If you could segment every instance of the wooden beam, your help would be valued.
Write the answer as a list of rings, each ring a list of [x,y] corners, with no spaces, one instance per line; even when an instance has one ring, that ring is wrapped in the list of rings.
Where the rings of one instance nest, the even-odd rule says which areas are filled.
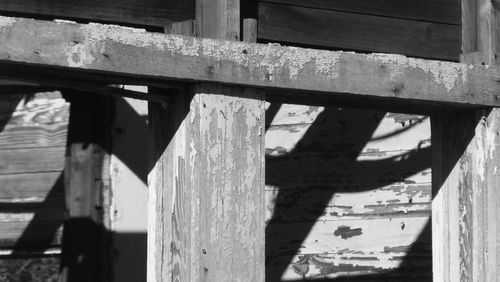
[[[497,170],[500,165],[500,111],[497,107],[490,109],[444,113],[437,113],[432,116],[433,170],[433,194],[435,195],[433,203],[433,269],[434,281],[444,282],[449,281],[500,281],[500,237],[499,233],[500,223],[498,216],[500,209],[500,192],[498,188],[500,180]],[[499,27],[498,12],[492,1],[482,0],[462,0],[462,16],[463,24],[462,37],[463,61],[477,65],[497,65]]]
[[[66,98],[71,101],[68,134],[67,157],[65,172],[65,190],[67,214],[64,225],[60,281],[65,282],[93,281],[100,282],[106,282],[111,281],[111,257],[112,253],[110,249],[110,203],[111,197],[109,174],[110,126],[112,115],[110,97],[98,96],[71,91],[64,93]]]
[[[155,164],[149,175],[150,197],[150,219],[148,255],[148,282],[171,281],[264,281],[264,147],[264,94],[261,90],[216,84],[199,83],[181,93],[170,96],[171,100],[165,105],[150,103],[150,113],[154,144],[153,148]],[[186,22],[167,27],[168,32],[191,35],[196,31],[201,36],[236,40],[240,38],[239,0],[215,1],[197,1],[197,24]],[[255,35],[247,30],[247,40],[255,40]]]
[[[313,95],[335,95],[331,93],[360,97],[369,96],[414,101],[429,101],[466,104],[500,106],[500,73],[496,67],[476,66],[447,62],[408,58],[403,56],[382,54],[358,54],[347,52],[337,52],[210,39],[206,39],[150,33],[140,30],[107,25],[92,24],[84,25],[1,17],[0,22],[0,65],[18,61],[21,72],[23,67],[44,65],[79,70],[93,71],[95,75],[109,74],[148,79],[155,78],[193,82],[212,82],[261,88],[309,92]]]

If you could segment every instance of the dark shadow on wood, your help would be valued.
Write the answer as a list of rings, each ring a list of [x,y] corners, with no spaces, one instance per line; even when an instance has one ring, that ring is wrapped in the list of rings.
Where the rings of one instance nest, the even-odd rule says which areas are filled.
[[[295,253],[299,252],[303,242],[311,230],[317,219],[322,216],[329,201],[337,192],[355,192],[373,190],[402,180],[431,166],[431,147],[417,148],[411,151],[397,156],[375,161],[358,161],[357,159],[366,143],[370,140],[373,133],[386,113],[378,112],[370,122],[353,122],[359,126],[355,128],[343,128],[340,133],[324,132],[325,127],[320,123],[348,120],[357,121],[356,111],[342,110],[336,107],[326,107],[295,147],[292,152],[279,156],[266,156],[266,184],[282,188],[286,185],[294,185],[289,181],[299,174],[305,177],[314,177],[320,175],[328,175],[329,183],[324,189],[326,193],[316,199],[314,208],[307,211],[307,215],[315,219],[308,219],[294,235],[297,239],[290,244],[287,248],[290,252],[286,259],[287,263],[270,268],[270,261],[266,261],[266,281],[272,282],[281,281],[281,277],[292,260]],[[422,260],[431,260],[430,227],[430,221],[426,228],[412,246],[406,246],[408,253],[399,269],[374,274],[370,276],[359,276],[355,277],[317,280],[324,281],[432,281],[432,263],[426,263],[422,266],[415,268]],[[282,240],[269,231],[283,223],[279,215],[291,207],[280,206],[280,202],[288,201],[280,188],[277,195],[274,213],[266,228],[266,250],[268,259],[273,246]],[[300,160],[305,152],[321,153],[316,157],[326,164],[320,168],[310,164],[306,167]],[[337,135],[349,130],[355,130],[359,132],[355,140],[347,140],[340,142],[342,138]],[[330,272],[353,271],[366,271],[370,269],[357,269],[352,265],[342,265],[337,269],[331,269]],[[332,142],[326,145],[318,143],[316,139],[321,135],[325,136]],[[352,187],[347,191],[341,187]],[[352,183],[360,183],[353,187]],[[296,210],[298,214],[304,211]],[[327,171],[320,170],[328,167]],[[358,179],[363,179],[361,184]]]
[[[34,216],[19,238],[16,242],[13,248],[13,256],[14,256],[26,249],[30,249],[45,250],[54,247],[59,246],[59,241],[57,237],[64,220],[65,209],[66,211],[64,196],[64,175],[62,172],[56,182],[42,203],[30,204],[11,204],[13,209],[7,211],[12,211],[21,208],[23,209],[18,212],[33,212]],[[1,205],[0,210],[2,210]]]
[[[11,249],[12,251],[10,257],[21,257],[32,254],[36,255],[42,253],[49,248],[59,246],[58,232],[63,222],[65,209],[63,175],[61,174],[55,182],[43,202],[6,202],[0,204],[0,212],[16,214],[19,213],[34,213],[34,217],[29,223],[21,235],[17,240],[10,241],[2,238],[2,248]],[[30,101],[36,93],[51,91],[54,89],[32,85],[23,85],[1,81],[0,84],[0,133],[9,122],[19,103],[26,103]]]

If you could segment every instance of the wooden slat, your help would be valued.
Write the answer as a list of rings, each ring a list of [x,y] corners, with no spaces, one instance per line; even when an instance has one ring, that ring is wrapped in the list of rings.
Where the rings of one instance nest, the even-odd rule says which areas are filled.
[[[497,79],[499,75],[496,68],[481,66],[471,67],[461,64],[407,58],[402,56],[373,54],[367,55],[255,44],[183,37],[174,35],[153,34],[119,27],[93,24],[81,25],[10,18],[1,18],[2,26],[0,53],[1,62],[19,62],[57,66],[108,72],[125,75],[197,81],[214,82],[259,87],[314,91],[318,95],[334,92],[352,96],[356,94],[379,97],[487,105],[499,105]],[[39,34],[34,39],[32,33]],[[73,43],[76,37],[78,44]],[[48,29],[52,32],[42,32]]]
[[[0,149],[22,148],[29,147],[50,147],[55,146],[60,147],[64,147],[66,143],[67,127],[67,122],[62,123],[50,124],[42,124],[38,126],[6,126],[0,133]]]
[[[370,0],[358,0],[354,1],[346,0],[338,0],[334,1],[326,0],[264,0],[260,2],[271,3],[276,3],[294,6],[349,12],[360,14],[365,14],[407,19],[423,21],[461,25],[461,18],[460,1],[452,0],[422,0],[418,1],[410,0],[380,0],[375,3]]]
[[[429,58],[454,61],[458,61],[460,50],[460,26],[454,25],[390,18],[368,15],[291,6],[279,4],[261,3],[259,7],[259,39],[274,42],[281,42],[346,50],[402,54],[415,57]]]
[[[267,231],[275,252],[270,255],[268,267],[272,269],[280,267],[272,264],[277,264],[289,257],[293,257],[291,264],[281,276],[281,281],[291,281],[305,277],[323,279],[339,277],[345,278],[356,277],[363,281],[363,275],[372,274],[377,274],[389,281],[398,277],[404,280],[416,277],[424,281],[431,276],[429,272],[431,255],[427,250],[431,247],[430,229],[426,229],[429,220],[428,216],[414,218],[357,220],[349,220],[330,222],[317,222],[311,227],[309,222],[277,225]],[[304,228],[311,228],[310,232],[300,244],[298,250],[294,253],[288,253],[290,245],[297,245],[297,237],[293,234],[300,234],[304,233]],[[308,256],[316,257],[319,261],[307,261]],[[391,275],[390,271],[403,271],[398,275]],[[403,273],[407,266],[413,273]],[[423,267],[411,267],[412,262]],[[274,274],[270,274],[275,278]]]
[[[48,147],[44,148],[30,148],[8,149],[0,150],[0,174],[20,173],[41,172],[51,172],[62,171],[64,168],[64,163],[65,147]]]
[[[266,217],[268,221],[272,216],[274,222],[282,223],[304,221],[311,222],[339,221],[348,219],[367,220],[371,219],[421,217],[430,216],[431,210],[431,183],[417,184],[394,183],[393,185],[371,190],[358,192],[354,189],[336,189],[336,187],[316,187],[312,184],[301,189],[286,189],[286,187],[274,188],[266,188]],[[321,179],[310,177],[311,181],[320,183]],[[322,199],[330,199],[326,204]]]
[[[19,203],[42,202],[46,198],[53,188],[61,174],[60,172],[48,172],[46,173],[32,173],[12,174],[0,175],[0,203]],[[60,200],[60,203],[64,203],[64,193],[62,190],[51,194],[51,200]]]
[[[273,119],[267,121],[266,142],[266,273],[268,281],[289,281],[309,279],[330,279],[362,281],[428,281],[431,277],[431,237],[429,220],[431,212],[430,129],[429,119],[423,116],[330,106],[326,107],[282,104],[278,107],[272,104],[267,109]],[[366,239],[366,246],[362,247],[350,238],[340,238],[350,249],[337,249],[339,242],[332,238],[335,232],[346,235],[365,236],[365,228],[371,229],[374,220],[385,220],[397,227],[410,228],[405,246],[379,248],[377,240],[399,240],[392,237],[398,233],[385,226],[377,233],[378,239]],[[416,218],[422,219],[425,224],[424,230],[412,228]],[[349,228],[339,228],[347,222],[354,225]],[[404,157],[413,150],[411,159]]]
[[[31,222],[32,217],[27,217],[23,220],[10,222],[2,220],[2,226],[0,244],[0,248],[13,249],[15,254],[17,250],[26,252],[26,250],[33,249],[48,248],[56,246],[60,246],[62,237],[62,224],[64,220],[62,217],[56,218],[55,214],[64,214],[63,209],[54,210],[54,211],[50,219],[42,220],[37,222],[37,226],[33,226]],[[26,234],[21,245],[19,240],[26,230],[30,228],[30,224],[32,229],[30,234]],[[51,228],[56,225],[56,230]]]
[[[154,140],[154,167],[149,176],[151,210],[150,215],[148,271],[148,281],[264,281],[264,137],[262,132],[264,124],[264,95],[260,90],[204,83],[195,85],[193,89],[172,95],[168,105],[149,104]],[[196,34],[203,37],[240,40],[240,0],[224,1],[197,1],[196,22]],[[165,28],[169,32],[191,34],[193,30],[191,21]]]
[[[24,14],[36,14],[54,18],[75,19],[86,21],[101,21],[114,22],[126,24],[145,25],[160,27],[170,23],[194,18],[194,1],[190,0],[171,0],[167,1],[153,0],[143,1],[127,0],[123,1],[95,0],[83,1],[71,0],[67,1],[47,0],[24,0],[20,1],[14,0],[5,0],[0,2],[0,11],[5,12]]]
[[[29,93],[17,95],[9,95],[10,92],[5,92],[0,88],[0,92],[4,92],[0,97],[0,149],[52,147],[64,147],[66,142],[68,115],[69,104],[64,100],[58,92],[46,93],[37,93],[33,95]]]
[[[292,250],[286,246],[294,243],[297,238],[296,233],[301,233],[305,225],[312,224],[309,222],[298,222],[276,226],[271,226],[269,231],[272,242],[277,245],[273,248],[277,252],[269,255],[285,254],[291,251],[297,254],[319,253],[333,251],[340,252],[345,249],[356,250],[364,250],[365,255],[368,255],[370,250],[382,252],[387,247],[389,248],[410,246],[425,227],[430,218],[426,217],[405,218],[397,219],[375,219],[363,221],[357,220],[346,220],[330,222],[314,222],[309,236],[306,237],[298,250]],[[350,232],[345,232],[340,228],[339,232],[334,232],[342,226],[350,227],[351,230],[361,228],[361,230]],[[426,239],[430,243],[430,237]]]

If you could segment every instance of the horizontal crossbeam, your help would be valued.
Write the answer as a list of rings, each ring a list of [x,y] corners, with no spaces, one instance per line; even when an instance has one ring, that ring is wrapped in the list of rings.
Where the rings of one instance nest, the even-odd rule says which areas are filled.
[[[2,72],[2,64],[22,63],[20,67],[38,66],[63,67],[70,71],[89,71],[97,77],[104,74],[135,78],[171,80],[190,82],[212,82],[261,88],[298,91],[310,94],[312,101],[319,96],[339,94],[403,99],[413,102],[426,101],[491,106],[500,106],[500,74],[497,68],[485,66],[475,66],[449,62],[409,58],[400,55],[378,54],[361,54],[280,46],[272,44],[257,44],[152,33],[143,30],[111,25],[92,24],[79,24],[63,21],[46,21],[8,17],[0,17],[0,76]]]

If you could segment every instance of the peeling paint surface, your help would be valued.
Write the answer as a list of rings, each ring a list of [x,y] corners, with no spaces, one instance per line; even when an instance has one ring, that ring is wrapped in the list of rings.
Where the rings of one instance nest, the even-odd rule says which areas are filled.
[[[389,272],[388,277],[404,281],[409,273],[399,267],[414,264],[413,276],[430,278],[431,262],[430,220],[432,195],[429,146],[430,142],[430,122],[427,117],[421,116],[333,107],[320,107],[282,104],[273,116],[266,134],[266,237],[270,240],[266,246],[267,276],[272,281],[291,281],[305,279],[324,279],[366,275],[382,275]],[[402,58],[383,58],[379,60],[397,60]],[[424,157],[418,157],[419,152],[426,152]],[[267,105],[268,111],[274,105]]]

